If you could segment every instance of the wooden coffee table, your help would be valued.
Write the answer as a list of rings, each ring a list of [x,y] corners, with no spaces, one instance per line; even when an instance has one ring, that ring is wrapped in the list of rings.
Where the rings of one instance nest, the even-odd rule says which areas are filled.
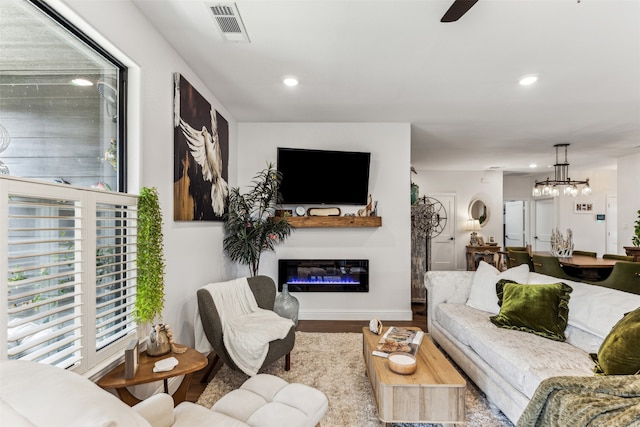
[[[388,368],[387,359],[372,355],[372,351],[380,339],[380,335],[373,334],[368,328],[363,327],[363,352],[367,373],[370,380],[378,410],[378,416],[383,423],[400,422],[419,423],[465,423],[465,403],[466,381],[453,366],[435,346],[427,334],[424,338],[416,355],[417,367],[415,373],[408,375],[395,374]],[[408,329],[421,330],[413,327]]]
[[[119,365],[99,380],[97,384],[101,387],[107,389],[116,389],[117,393],[121,400],[131,406],[135,405],[141,401],[131,394],[127,388],[135,385],[148,383],[156,381],[163,381],[164,385],[164,392],[168,394],[168,378],[184,375],[182,382],[176,391],[173,395],[174,405],[177,405],[185,400],[186,394],[190,385],[192,373],[204,368],[208,364],[207,357],[196,350],[188,347],[185,353],[175,353],[171,352],[165,355],[156,357],[148,357],[145,351],[139,354],[139,362],[138,369],[135,376],[130,379],[124,379],[124,363]],[[154,373],[153,369],[156,362],[172,356],[178,360],[178,365],[169,371]]]

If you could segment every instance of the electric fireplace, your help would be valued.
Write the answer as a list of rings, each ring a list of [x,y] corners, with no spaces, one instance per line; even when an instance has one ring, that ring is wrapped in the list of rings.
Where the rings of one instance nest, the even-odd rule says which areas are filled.
[[[282,284],[287,283],[289,292],[368,292],[369,285],[368,274],[369,260],[358,260],[344,259],[340,260],[332,259],[313,260],[305,259],[279,259],[278,264],[278,290],[282,292]]]

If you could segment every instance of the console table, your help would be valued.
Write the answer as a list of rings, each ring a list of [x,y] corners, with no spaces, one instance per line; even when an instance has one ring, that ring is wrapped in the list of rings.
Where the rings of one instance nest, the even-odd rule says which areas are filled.
[[[466,245],[466,253],[467,271],[475,271],[478,263],[482,260],[498,268],[499,266],[499,252],[501,251],[501,247],[496,245],[494,246],[488,245],[478,246]]]

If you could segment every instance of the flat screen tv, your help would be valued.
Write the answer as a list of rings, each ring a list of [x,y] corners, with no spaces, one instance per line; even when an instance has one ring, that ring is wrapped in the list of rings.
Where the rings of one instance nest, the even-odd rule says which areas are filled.
[[[323,205],[367,205],[370,159],[370,153],[286,148],[279,147],[277,155],[277,169],[282,175],[280,190],[280,204]]]

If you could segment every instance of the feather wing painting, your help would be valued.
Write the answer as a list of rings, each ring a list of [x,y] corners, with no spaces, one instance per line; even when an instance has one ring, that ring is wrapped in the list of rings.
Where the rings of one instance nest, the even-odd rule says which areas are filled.
[[[222,174],[223,162],[217,126],[216,113],[212,108],[210,111],[211,123],[211,134],[204,125],[200,131],[195,129],[180,117],[179,120],[179,127],[186,140],[190,153],[199,166],[201,167],[204,180],[212,183],[211,190],[211,202],[214,213],[219,216],[223,216],[225,209],[225,204],[228,194],[228,185]]]
[[[174,159],[173,166],[174,172],[173,176],[174,221],[223,221],[227,208],[229,190],[228,183],[229,124],[222,114],[215,109],[208,100],[179,73],[174,73],[173,143]]]

